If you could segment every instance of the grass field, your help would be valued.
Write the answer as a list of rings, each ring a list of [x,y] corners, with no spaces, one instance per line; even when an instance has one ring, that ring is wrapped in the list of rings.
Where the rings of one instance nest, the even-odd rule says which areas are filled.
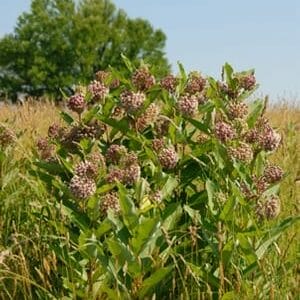
[[[0,299],[44,299],[58,294],[60,286],[56,284],[59,280],[56,273],[57,265],[57,260],[54,253],[49,250],[48,243],[59,234],[64,234],[53,231],[54,227],[36,216],[41,213],[48,214],[53,222],[61,217],[59,211],[50,207],[49,197],[42,184],[32,178],[28,173],[28,166],[31,162],[31,156],[37,138],[46,134],[49,124],[59,121],[58,109],[52,103],[27,103],[22,106],[3,105],[0,109],[0,123],[5,124],[14,130],[18,136],[16,143],[13,149],[7,152],[5,158],[1,159],[0,224]],[[267,114],[271,122],[283,135],[282,145],[278,151],[272,156],[272,160],[284,169],[287,175],[282,183],[280,192],[281,204],[281,211],[280,218],[299,215],[300,204],[300,107],[295,104],[279,104],[269,107]],[[299,224],[286,231],[275,246],[277,250],[277,257],[272,259],[273,265],[265,264],[266,273],[274,284],[270,299],[299,299],[300,289],[298,285],[300,280],[299,249],[300,231]],[[39,287],[38,292],[32,293],[35,287]],[[281,273],[273,273],[276,268]],[[257,285],[257,289],[265,287]]]

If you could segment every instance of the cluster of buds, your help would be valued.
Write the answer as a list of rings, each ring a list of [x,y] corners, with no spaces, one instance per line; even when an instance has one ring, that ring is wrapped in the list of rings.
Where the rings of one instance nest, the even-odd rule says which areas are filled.
[[[102,100],[107,96],[109,92],[109,88],[106,87],[102,82],[95,80],[88,86],[88,89],[91,94],[92,94],[93,100],[97,101]]]
[[[101,71],[97,71],[95,74],[95,77],[97,81],[103,84],[104,84],[109,77],[110,77],[110,73],[106,71],[100,70]]]
[[[100,202],[100,209],[101,215],[106,216],[109,210],[112,210],[115,214],[119,214],[121,211],[118,194],[115,192],[110,192],[101,197]]]
[[[159,137],[163,137],[164,136],[168,133],[170,122],[168,119],[166,119],[161,116],[157,119],[157,120],[155,124],[155,129],[156,133]]]
[[[249,163],[251,162],[253,158],[253,154],[252,147],[249,145],[245,143],[240,142],[239,146],[237,147],[229,147],[227,151],[228,151],[228,154],[231,159],[236,159],[244,162]]]
[[[162,150],[165,146],[165,143],[163,139],[156,139],[152,140],[152,147],[155,152],[159,153],[161,149]]]
[[[147,127],[154,123],[158,117],[160,112],[160,108],[154,103],[151,103],[144,113],[136,120],[135,125],[136,129],[140,132],[144,131]]]
[[[44,138],[39,138],[36,145],[39,152],[40,156],[41,159],[49,161],[50,160],[53,158],[54,151],[54,147],[53,145],[49,143],[48,139]]]
[[[55,123],[54,123],[50,125],[48,129],[48,137],[54,139],[61,139],[65,133],[65,129],[63,128],[59,125]]]
[[[171,74],[170,74],[163,78],[160,83],[161,87],[168,91],[170,93],[174,93],[178,84],[178,78]]]
[[[84,176],[82,177],[78,175],[74,175],[71,180],[69,184],[69,187],[70,191],[75,198],[82,200],[88,199],[90,197],[96,192],[96,184],[94,180],[88,177]]]
[[[273,151],[277,149],[281,141],[281,135],[274,130],[274,129],[269,126],[266,126],[262,131],[258,137],[258,142],[260,147],[266,151]]]
[[[247,115],[248,111],[248,108],[246,104],[242,102],[231,102],[228,107],[228,115],[230,119],[243,118]]]
[[[82,161],[76,165],[74,173],[78,176],[81,177],[86,177],[91,179],[95,179],[97,177],[98,173],[98,165],[93,162],[89,161]]]
[[[155,191],[154,191],[149,195],[149,199],[153,202],[157,204],[161,203],[162,199],[162,195],[161,191],[157,190]]]
[[[264,177],[268,183],[273,183],[277,182],[281,180],[283,176],[283,169],[278,166],[268,166],[264,171]]]
[[[139,92],[125,91],[120,96],[121,105],[127,113],[133,113],[139,110],[143,105],[145,101],[146,97],[144,93],[143,92]]]
[[[110,161],[115,164],[110,170],[106,178],[108,183],[113,183],[120,182],[127,185],[132,185],[139,179],[141,174],[141,170],[139,165],[137,155],[133,152],[127,153],[127,149],[124,146],[112,145],[109,149],[106,156],[108,161]]]
[[[202,144],[208,141],[209,139],[209,135],[203,132],[202,132],[198,134],[197,138],[197,142],[201,144]]]
[[[126,154],[127,154],[127,150],[125,146],[116,144],[112,144],[107,150],[106,154],[106,158],[108,162],[112,162],[112,163],[116,164],[119,162],[120,158]]]
[[[254,88],[254,87],[256,83],[256,79],[254,75],[252,74],[244,76],[239,79],[240,85],[243,88],[248,91]]]
[[[180,113],[186,116],[191,117],[195,116],[196,112],[197,114],[198,104],[198,100],[196,96],[195,95],[191,95],[188,94],[181,96],[177,103]]]
[[[272,219],[278,216],[280,212],[280,200],[278,196],[274,195],[273,195],[268,198],[258,202],[256,208],[256,213],[260,220],[261,219]]]
[[[165,148],[160,151],[159,154],[158,158],[161,165],[164,169],[169,170],[173,169],[176,167],[178,160],[178,156],[176,152],[173,148],[169,147],[171,148]]]
[[[215,128],[215,133],[217,138],[222,142],[226,142],[231,140],[235,138],[236,134],[234,130],[231,125],[221,121],[220,121],[216,123]]]
[[[77,112],[75,113],[81,114],[84,110],[86,106],[85,99],[83,95],[84,94],[79,93],[77,94],[75,94],[70,97],[67,103],[68,108],[72,111]]]
[[[13,143],[15,139],[15,135],[10,129],[1,126],[0,129],[0,146],[4,148]]]
[[[149,71],[146,67],[142,67],[138,69],[137,69],[133,75],[132,78],[132,82],[135,87],[139,90],[141,91],[145,91],[151,88],[155,83],[155,78]]]
[[[207,81],[203,78],[201,76],[198,72],[191,72],[188,77],[187,85],[186,86],[185,91],[190,94],[192,94],[201,93],[203,90],[205,86],[206,82]]]

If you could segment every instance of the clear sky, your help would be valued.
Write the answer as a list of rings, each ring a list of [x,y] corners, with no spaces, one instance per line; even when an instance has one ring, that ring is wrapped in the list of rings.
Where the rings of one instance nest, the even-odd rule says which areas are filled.
[[[155,28],[161,28],[167,36],[166,52],[175,72],[177,71],[176,61],[181,61],[188,70],[198,70],[208,75],[215,76],[219,75],[222,64],[226,61],[230,63],[238,70],[250,68],[255,68],[258,81],[261,85],[259,91],[264,94],[270,94],[273,99],[283,96],[300,100],[300,0],[255,0],[249,1],[233,0],[114,0],[117,7],[124,9],[130,17],[142,17],[148,19]],[[29,9],[31,0],[0,0],[0,36],[12,32],[18,16],[21,12]]]

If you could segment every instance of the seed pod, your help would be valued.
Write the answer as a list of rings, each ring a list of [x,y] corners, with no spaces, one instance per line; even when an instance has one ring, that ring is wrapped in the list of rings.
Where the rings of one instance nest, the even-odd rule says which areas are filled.
[[[80,177],[76,175],[71,179],[69,186],[69,188],[71,192],[75,198],[83,200],[88,198],[92,196],[96,191],[96,186],[95,181],[91,179],[86,177]]]

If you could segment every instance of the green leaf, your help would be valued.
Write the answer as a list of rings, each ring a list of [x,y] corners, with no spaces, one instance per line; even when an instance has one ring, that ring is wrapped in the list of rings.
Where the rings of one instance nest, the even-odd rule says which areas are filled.
[[[239,296],[234,292],[236,291],[228,291],[230,292],[226,292],[222,297],[221,300],[234,300],[238,299]]]
[[[144,256],[140,254],[147,248],[153,249],[155,245],[155,243],[159,229],[160,223],[159,219],[157,217],[155,218],[150,218],[142,220],[140,224],[136,227],[134,236],[131,241],[131,247],[133,251],[136,256]],[[149,256],[151,255],[151,251],[150,253],[144,253],[144,255]]]
[[[256,262],[258,258],[257,257],[255,252],[252,246],[246,236],[241,233],[238,233],[237,236],[238,242],[239,240],[239,245],[242,250],[249,265],[250,265]]]
[[[127,68],[130,72],[133,72],[134,67],[133,66],[130,60],[122,53],[121,52],[121,57]]]
[[[182,210],[180,203],[169,203],[163,212],[163,217],[162,215],[163,222],[162,226],[165,230],[169,230],[173,229],[176,225],[181,216],[183,211]]]
[[[61,113],[60,111],[60,115],[65,122],[69,125],[71,125],[74,121],[74,120],[71,115],[70,115],[67,113],[62,111]]]
[[[210,133],[209,129],[205,124],[198,121],[194,119],[188,118],[186,118],[191,124],[201,131],[208,134]]]
[[[141,299],[145,299],[146,296],[149,295],[152,290],[156,288],[159,288],[158,285],[173,269],[173,266],[171,266],[167,267],[161,268],[156,271],[149,277],[143,281],[141,288],[138,294],[140,300]]]
[[[123,185],[119,183],[118,185],[120,204],[123,219],[125,224],[128,229],[132,234],[133,236],[135,227],[138,223],[138,212],[135,206],[133,201],[131,200],[127,194],[127,190],[126,189]]]
[[[229,220],[233,218],[233,213],[236,203],[236,197],[232,196],[230,196],[225,203],[225,204],[222,211],[221,212],[220,216],[219,216],[221,220],[225,221]]]
[[[263,111],[264,107],[264,104],[262,100],[257,100],[253,102],[250,108],[250,112],[249,115],[247,119],[248,126],[251,128],[254,126],[257,120],[261,115]]]
[[[190,206],[186,205],[184,205],[184,209],[188,214],[193,221],[194,222],[198,223],[196,224],[200,224],[202,223],[201,220],[201,216],[199,211],[191,208]]]
[[[279,238],[284,231],[295,223],[299,221],[300,221],[300,216],[296,216],[298,217],[289,217],[287,218],[267,232],[262,240],[262,241],[256,250],[256,254],[259,260],[260,259],[261,259],[267,250],[270,246],[272,244]]]
[[[178,185],[178,180],[177,182],[176,178],[169,176],[165,184],[161,190],[162,199],[164,199],[172,195],[172,194],[174,190]]]
[[[209,209],[213,215],[216,215],[217,213],[216,209],[214,207],[214,196],[216,191],[216,187],[215,183],[213,183],[209,178],[207,181],[206,179],[206,184],[205,184],[208,197],[208,205]]]

